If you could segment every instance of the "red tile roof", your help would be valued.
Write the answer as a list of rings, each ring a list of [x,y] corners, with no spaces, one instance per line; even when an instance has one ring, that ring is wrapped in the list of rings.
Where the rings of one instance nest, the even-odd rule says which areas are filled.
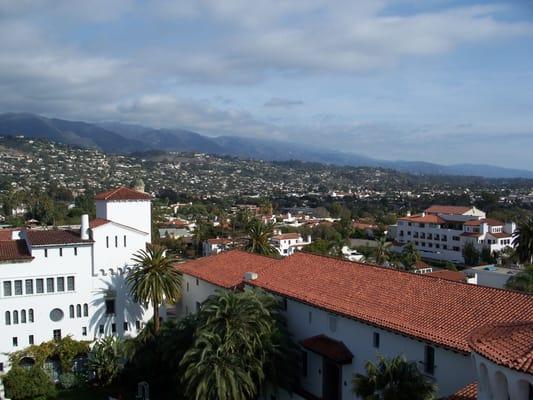
[[[276,262],[259,272],[258,279],[247,283],[278,294],[351,318],[395,332],[412,336],[438,345],[467,353],[470,351],[468,337],[473,330],[488,323],[522,320],[533,320],[533,296],[504,290],[467,284],[358,263],[306,253],[298,253]],[[226,265],[239,265],[239,254],[225,258]],[[245,270],[253,269],[254,259],[247,259]],[[213,267],[217,264],[213,256]]]
[[[28,230],[27,233],[28,239],[32,246],[50,245],[67,244],[87,243],[91,243],[91,240],[82,240],[78,231],[65,230],[53,229],[47,230]]]
[[[519,321],[485,326],[474,332],[470,337],[470,345],[472,350],[486,358],[502,366],[528,374],[533,374],[533,321],[530,320],[526,321]]]
[[[0,241],[8,241],[12,240],[12,229],[0,229]]]
[[[461,389],[453,395],[448,398],[448,400],[476,400],[477,398],[477,382],[474,382]]]
[[[331,338],[322,334],[305,339],[300,343],[302,347],[339,364],[351,364],[353,357],[353,355],[343,342]]]
[[[467,278],[465,274],[461,272],[457,271],[445,270],[440,270],[438,271],[434,271],[427,274],[430,276],[437,278],[445,279],[460,282],[466,282]]]
[[[426,213],[442,214],[461,215],[471,210],[474,207],[466,206],[457,206],[437,205],[433,205],[425,210]]]
[[[9,241],[0,241],[0,262],[7,261],[17,261],[30,260],[33,258],[30,253],[26,245],[25,240],[13,240]]]
[[[264,271],[280,260],[272,258],[258,255],[239,250],[233,250],[216,255],[204,257],[178,265],[177,268],[180,272],[190,275],[224,288],[231,288],[239,286],[243,281],[245,272],[254,272],[258,273]]]
[[[207,242],[212,245],[216,245],[220,244],[225,245],[223,244],[228,244],[232,243],[232,240],[227,238],[211,238],[213,239],[208,239]]]
[[[120,200],[150,200],[151,196],[146,193],[137,191],[133,189],[125,187],[120,187],[115,189],[100,193],[95,196],[95,200],[105,200],[109,201]]]
[[[484,223],[488,224],[490,226],[503,226],[504,224],[503,222],[495,219],[480,219],[478,220],[470,220],[465,222],[464,225],[469,226],[479,226]]]
[[[272,236],[272,239],[280,240],[299,239],[301,238],[301,235],[298,233],[286,233],[284,234],[276,235]]]
[[[496,238],[511,238],[512,236],[512,234],[503,232],[500,232],[496,233],[487,233]]]
[[[112,222],[108,220],[103,218],[95,218],[89,222],[89,226],[92,230],[93,229],[106,224],[110,222]]]
[[[418,214],[416,215],[399,218],[399,220],[402,220],[411,222],[424,223],[432,223],[439,224],[446,223],[446,221],[440,217],[436,215],[427,215]]]

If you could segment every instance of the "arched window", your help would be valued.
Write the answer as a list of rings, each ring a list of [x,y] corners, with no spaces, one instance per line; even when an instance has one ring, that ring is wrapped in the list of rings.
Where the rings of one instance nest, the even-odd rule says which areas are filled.
[[[70,318],[74,318],[75,316],[74,305],[70,305],[69,308],[69,316]]]
[[[13,310],[13,324],[18,324],[19,322],[18,313],[19,312],[15,310],[14,312]]]
[[[494,391],[493,395],[495,400],[509,400],[509,392],[508,383],[506,378],[504,374],[499,371],[497,371],[494,377]]]
[[[84,304],[83,307],[83,313],[84,317],[88,317],[88,304]]]
[[[21,310],[21,316],[20,314],[21,323],[26,323],[26,310]]]
[[[8,311],[6,311],[5,314],[5,324],[7,325],[11,325],[11,313]]]
[[[30,308],[28,311],[28,321],[31,323],[35,322],[34,321],[34,313],[33,309]]]
[[[109,274],[112,275],[116,274],[115,273],[113,269],[111,267],[109,270]]]
[[[82,315],[81,308],[81,306],[79,303],[76,307],[76,315],[79,319]]]

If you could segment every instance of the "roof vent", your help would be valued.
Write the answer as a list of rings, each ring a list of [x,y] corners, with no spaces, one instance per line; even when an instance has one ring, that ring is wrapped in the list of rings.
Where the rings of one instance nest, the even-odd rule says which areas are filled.
[[[80,236],[82,240],[88,240],[89,238],[89,231],[88,233],[89,227],[89,215],[84,213],[81,217]]]
[[[245,272],[244,276],[244,280],[247,281],[252,281],[258,279],[258,274],[254,272]]]

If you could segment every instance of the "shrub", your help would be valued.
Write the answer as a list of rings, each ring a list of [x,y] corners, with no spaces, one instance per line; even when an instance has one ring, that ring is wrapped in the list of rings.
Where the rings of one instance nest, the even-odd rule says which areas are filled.
[[[40,398],[48,398],[56,396],[56,389],[53,383],[43,369],[37,366],[35,366],[27,369],[14,366],[3,378],[3,382],[5,387],[7,397],[13,400],[20,400]]]
[[[59,381],[60,385],[65,389],[71,389],[78,386],[80,382],[79,381],[78,376],[73,373],[64,373],[60,376]]]

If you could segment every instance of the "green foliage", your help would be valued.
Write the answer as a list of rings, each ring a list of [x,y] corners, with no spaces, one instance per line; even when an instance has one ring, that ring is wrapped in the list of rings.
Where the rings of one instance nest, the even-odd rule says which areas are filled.
[[[261,221],[257,219],[253,219],[249,224],[247,230],[249,240],[245,248],[249,252],[258,254],[267,255],[271,256],[278,255],[278,251],[270,242],[270,238],[273,232],[273,224],[265,224]]]
[[[159,316],[159,307],[165,300],[172,304],[178,300],[181,294],[181,275],[174,266],[175,260],[174,256],[166,251],[164,247],[157,245],[151,245],[147,251],[139,250],[132,259],[135,264],[135,268],[126,278],[127,282],[130,286],[130,291],[136,301],[148,303],[152,304],[154,311],[154,329],[157,333],[160,325]]]
[[[481,251],[480,256],[481,261],[487,264],[492,264],[496,262],[496,259],[490,249],[490,247],[484,246]]]
[[[520,262],[527,263],[533,262],[533,217],[531,217],[526,220],[518,224],[516,231],[513,234],[513,239],[512,243],[515,249],[516,254]]]
[[[71,336],[66,336],[60,340],[44,342],[38,345],[31,345],[22,350],[11,353],[9,357],[11,365],[18,365],[21,360],[26,357],[34,360],[36,365],[42,367],[47,359],[55,359],[59,360],[62,371],[70,371],[72,368],[74,359],[79,356],[86,355],[89,351],[89,342],[73,340]]]
[[[356,374],[352,381],[354,394],[365,400],[428,400],[433,399],[436,391],[435,385],[429,381],[426,377],[421,374],[415,362],[409,362],[399,355],[390,359],[379,357],[377,365],[369,361],[365,367],[366,375]]]
[[[421,260],[421,256],[413,242],[410,242],[404,246],[401,255],[401,260],[403,265],[405,269],[409,271],[413,270],[417,262]]]
[[[506,283],[505,288],[512,290],[515,290],[527,293],[533,294],[533,265],[527,265],[524,270],[520,271],[519,273],[515,275],[510,277]]]
[[[469,241],[464,245],[462,253],[464,260],[465,265],[470,266],[474,266],[479,264],[480,258],[480,253],[476,248],[473,242]]]
[[[108,385],[116,379],[120,373],[124,365],[126,355],[124,343],[122,340],[114,336],[109,336],[99,340],[95,343],[88,356],[87,365],[88,370],[94,373],[95,382],[102,386]]]
[[[63,388],[68,390],[76,387],[80,385],[80,380],[79,378],[76,374],[69,372],[65,373],[63,373],[59,378],[59,382],[60,384]]]
[[[198,325],[193,346],[185,354],[180,364],[185,370],[182,380],[185,387],[187,398],[228,400],[235,399],[249,399],[257,397],[263,384],[267,379],[275,384],[294,384],[292,377],[297,369],[293,362],[297,359],[290,356],[293,352],[279,312],[279,305],[273,297],[258,290],[247,290],[243,292],[219,292],[204,303],[198,316]]]
[[[51,380],[41,367],[36,365],[30,368],[23,368],[15,366],[2,378],[5,388],[7,397],[13,400],[20,400],[40,398],[50,398],[55,396],[56,392],[56,388]]]

